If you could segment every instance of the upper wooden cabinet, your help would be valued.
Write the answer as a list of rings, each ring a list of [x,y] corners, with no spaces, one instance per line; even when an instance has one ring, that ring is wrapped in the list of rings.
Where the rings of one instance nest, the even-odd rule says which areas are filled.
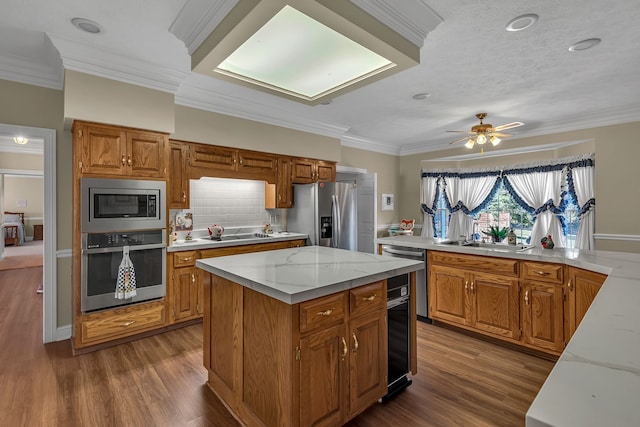
[[[176,141],[170,141],[169,148],[168,163],[169,178],[167,188],[168,188],[167,201],[167,209],[184,209],[189,208],[190,200],[190,193],[189,178],[187,168],[189,153],[189,145]]]
[[[198,168],[199,167],[211,170],[236,171],[237,169],[238,155],[238,150],[230,148],[203,144],[190,144],[189,166]]]
[[[284,208],[289,208],[293,206],[292,187],[292,158],[284,156],[279,156],[277,162],[277,169],[276,184],[266,184],[265,191],[265,209]]]
[[[190,143],[189,148],[189,162],[191,178],[197,179],[203,176],[246,179],[256,179],[275,183],[275,177],[277,166],[277,156],[266,153],[195,143]]]
[[[168,140],[166,134],[77,121],[73,124],[73,132],[77,150],[80,152],[80,169],[82,174],[114,175],[138,177],[166,178],[165,151]]]
[[[293,158],[292,173],[292,183],[311,183],[320,181],[331,182],[335,181],[336,177],[336,166],[334,162],[329,162],[320,160],[297,158]]]

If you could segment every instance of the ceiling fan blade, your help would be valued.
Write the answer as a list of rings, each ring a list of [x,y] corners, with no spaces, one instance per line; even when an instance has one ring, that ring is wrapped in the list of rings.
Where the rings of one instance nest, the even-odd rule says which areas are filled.
[[[525,125],[524,124],[523,122],[513,122],[506,124],[494,127],[495,131],[500,131],[509,129],[521,126]]]
[[[465,137],[459,139],[451,142],[449,143],[450,145],[453,144],[463,141],[468,139],[470,137],[465,136]]]
[[[493,132],[489,134],[492,136],[495,136],[501,138],[507,138],[512,136],[509,134],[497,132]]]
[[[449,130],[445,132],[463,133],[473,134],[473,132],[464,131],[458,130]]]

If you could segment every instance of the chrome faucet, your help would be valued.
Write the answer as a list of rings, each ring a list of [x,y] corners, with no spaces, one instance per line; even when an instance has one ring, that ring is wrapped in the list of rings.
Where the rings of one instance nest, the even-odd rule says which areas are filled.
[[[474,221],[473,224],[472,237],[471,241],[476,241],[476,234],[480,235],[479,234],[479,225],[477,221]]]

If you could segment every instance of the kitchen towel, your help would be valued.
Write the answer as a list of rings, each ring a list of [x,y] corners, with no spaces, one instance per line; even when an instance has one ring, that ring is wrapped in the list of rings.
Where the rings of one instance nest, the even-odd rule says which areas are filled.
[[[115,292],[115,299],[127,299],[136,296],[136,285],[135,270],[132,262],[129,256],[129,246],[123,246],[123,257],[118,270],[118,274]]]

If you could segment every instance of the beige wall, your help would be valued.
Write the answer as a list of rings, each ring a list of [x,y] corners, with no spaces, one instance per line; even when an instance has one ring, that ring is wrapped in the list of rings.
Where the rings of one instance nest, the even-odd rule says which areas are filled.
[[[182,106],[176,106],[175,132],[171,135],[172,139],[248,149],[273,153],[333,161],[340,161],[341,147],[338,139],[280,127],[276,126]]]
[[[342,149],[342,159],[338,165],[364,169],[369,173],[377,173],[377,217],[378,227],[380,227],[379,234],[384,234],[387,225],[400,222],[400,215],[401,209],[399,208],[398,201],[400,194],[398,157],[344,146]],[[381,194],[394,194],[394,211],[381,211]]]
[[[39,176],[14,176],[10,175],[4,177],[3,211],[20,212],[25,213],[25,230],[26,236],[33,237],[33,224],[42,224],[44,199],[43,190],[43,177]],[[19,201],[26,201],[26,207],[18,206]]]
[[[170,133],[174,131],[175,103],[173,94],[150,89],[138,86],[67,70],[65,74],[64,103],[64,115],[68,128],[74,119],[91,121]]]

